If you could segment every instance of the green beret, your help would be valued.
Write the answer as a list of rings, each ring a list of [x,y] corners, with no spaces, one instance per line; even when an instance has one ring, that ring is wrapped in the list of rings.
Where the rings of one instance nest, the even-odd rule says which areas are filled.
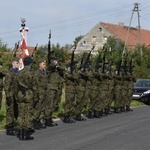
[[[33,63],[33,59],[29,56],[26,56],[28,57],[25,57],[24,62],[29,63]]]

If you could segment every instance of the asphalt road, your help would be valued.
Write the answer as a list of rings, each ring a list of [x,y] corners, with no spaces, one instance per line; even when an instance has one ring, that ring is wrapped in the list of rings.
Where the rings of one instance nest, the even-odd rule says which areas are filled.
[[[0,131],[0,150],[149,150],[150,148],[150,110],[149,106],[144,106],[142,107],[134,108],[132,112],[110,115],[106,117],[99,119],[88,119],[83,122],[77,122],[73,124],[66,124],[61,121],[58,121],[59,126],[55,127],[49,127],[46,129],[41,130],[34,133],[34,140],[30,141],[19,141],[15,136],[9,136],[5,135],[5,131]]]

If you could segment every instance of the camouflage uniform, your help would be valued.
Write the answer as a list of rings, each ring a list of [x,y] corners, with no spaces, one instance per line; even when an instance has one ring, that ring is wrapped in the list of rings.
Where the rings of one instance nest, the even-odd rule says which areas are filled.
[[[101,95],[102,103],[102,107],[101,110],[102,108],[105,113],[106,116],[107,114],[107,112],[109,100],[109,96],[108,96],[110,91],[109,90],[109,82],[108,75],[106,73],[102,73],[101,77],[102,75],[102,80],[101,78],[102,81],[101,86],[100,90],[101,88]]]
[[[115,75],[114,78],[115,79],[114,82],[115,85],[114,90],[114,111],[115,113],[119,113],[119,108],[121,107],[122,99],[122,76],[118,75]]]
[[[112,75],[110,75],[112,74],[108,75],[108,94],[107,95],[108,99],[107,108],[107,112],[108,114],[113,112],[111,110],[111,105],[114,99],[114,79]]]
[[[69,123],[75,122],[74,121],[71,117],[71,115],[73,115],[75,104],[76,88],[77,83],[76,85],[77,78],[76,74],[72,73],[73,74],[66,73],[64,77],[65,79],[66,88],[65,89],[65,97],[64,110],[64,114],[65,114],[64,118],[64,122]]]
[[[123,75],[122,78],[122,104],[120,110],[122,111],[120,112],[125,111],[125,106],[128,100],[128,95],[127,97],[128,93],[128,89],[129,90],[128,86],[129,82],[128,79],[128,75]]]
[[[12,134],[13,136],[14,132],[13,134],[13,129],[16,124],[16,122],[18,115],[18,107],[16,103],[17,93],[17,71],[18,73],[17,68],[15,73],[13,69],[10,69],[6,74],[4,82],[4,87],[6,98],[6,134]],[[11,129],[12,133],[8,131],[10,131]]]
[[[134,83],[136,80],[134,76],[135,75],[129,75],[128,78],[128,91],[127,98],[126,107],[126,111],[132,111],[130,108],[131,100],[132,102],[133,93]]]
[[[99,110],[99,106],[96,104],[99,103],[99,100],[96,99],[98,99],[99,91],[99,81],[97,77],[93,72],[89,78],[91,83],[91,90],[89,96],[90,99],[89,110],[88,118],[92,118],[95,117],[99,118],[100,117],[98,112]]]
[[[55,126],[59,124],[53,122],[52,117],[53,112],[57,109],[58,109],[58,106],[61,99],[60,98],[60,94],[62,90],[62,80],[61,76],[60,76],[58,71],[56,65],[52,64],[50,64],[49,69],[48,81],[46,93],[46,100],[45,109],[46,125],[49,126]]]
[[[87,104],[86,95],[85,96],[86,92],[86,79],[87,81],[86,73],[84,72],[78,72],[77,77],[78,77],[77,81],[76,90],[76,104],[75,108],[76,112],[76,120],[81,121],[85,120],[86,119],[81,116],[83,109],[84,108],[85,108]]]
[[[20,71],[19,71],[17,79],[18,83],[18,117],[17,124],[18,122],[18,127],[19,131],[20,131],[18,136],[20,140],[23,140],[29,138],[29,139],[31,138],[29,133],[31,132],[35,132],[32,129],[33,122],[34,116],[33,107],[34,99],[37,99],[33,97],[37,97],[36,91],[37,89],[37,77],[35,75],[28,66],[24,66],[26,67]]]
[[[45,115],[44,116],[45,112],[45,102],[46,96],[47,80],[48,82],[47,78],[47,74],[45,70],[37,69],[39,70],[35,73],[37,78],[37,96],[38,97],[34,98],[34,128],[36,129],[45,128],[44,124],[42,123],[44,122],[40,122],[44,119]]]

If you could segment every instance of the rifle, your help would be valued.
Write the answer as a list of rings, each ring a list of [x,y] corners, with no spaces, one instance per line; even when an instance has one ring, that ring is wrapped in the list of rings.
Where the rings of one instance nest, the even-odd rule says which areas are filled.
[[[91,53],[95,47],[94,45],[88,54],[85,62],[83,68],[83,70],[84,72],[87,67],[88,69],[88,63],[89,65]]]
[[[83,65],[84,55],[85,57],[85,52],[84,52],[81,59],[79,68],[77,69],[81,70]]]
[[[129,71],[131,76],[133,73],[133,66],[134,68],[132,58],[129,63]]]
[[[48,48],[48,65],[50,65],[51,61],[51,41],[50,43],[51,35],[51,29],[49,35]]]
[[[125,58],[124,62],[124,66],[123,67],[125,75],[127,75],[127,60]]]
[[[37,49],[38,43],[37,43],[35,47],[31,57],[33,58],[35,53]]]
[[[99,53],[98,58],[97,58],[95,66],[95,72],[98,72],[99,67],[100,69],[100,64],[99,64],[101,59],[101,55],[99,51]]]
[[[102,73],[105,73],[105,51],[102,58]]]
[[[117,71],[118,69],[117,75],[120,75],[121,68],[122,60],[121,58],[118,62],[117,67]]]
[[[19,42],[20,44],[19,40],[18,43],[15,43],[15,50],[13,56],[14,57],[16,57],[16,53],[19,47]]]
[[[71,59],[71,63],[70,67],[71,73],[72,74],[74,67],[73,69],[74,65],[74,53],[76,49],[76,44],[75,47],[73,51],[72,52]]]

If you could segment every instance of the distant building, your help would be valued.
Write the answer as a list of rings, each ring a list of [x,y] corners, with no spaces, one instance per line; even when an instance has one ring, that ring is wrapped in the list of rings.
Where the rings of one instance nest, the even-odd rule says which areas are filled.
[[[29,46],[27,46],[28,52],[29,50],[29,55],[32,56],[35,52],[35,47]],[[17,50],[17,51],[15,50],[14,48],[12,52],[14,53],[16,51],[16,57],[19,57],[21,51],[21,47],[20,46]],[[39,50],[38,46],[36,50]]]
[[[101,22],[100,22],[94,26],[82,39],[78,42],[76,50],[77,53],[83,52],[90,51],[94,44],[95,46],[94,50],[95,52],[99,49],[103,47],[106,42],[108,37],[111,36],[115,37],[115,38],[119,39],[123,42],[125,42],[126,41],[127,33],[129,27],[124,25],[124,23],[113,24]],[[130,31],[129,34],[127,42],[127,47],[131,49],[133,49],[138,43],[139,45],[139,29],[138,27],[136,28],[131,27],[129,31]],[[150,30],[142,29],[141,30],[141,44],[148,46],[150,45]]]

